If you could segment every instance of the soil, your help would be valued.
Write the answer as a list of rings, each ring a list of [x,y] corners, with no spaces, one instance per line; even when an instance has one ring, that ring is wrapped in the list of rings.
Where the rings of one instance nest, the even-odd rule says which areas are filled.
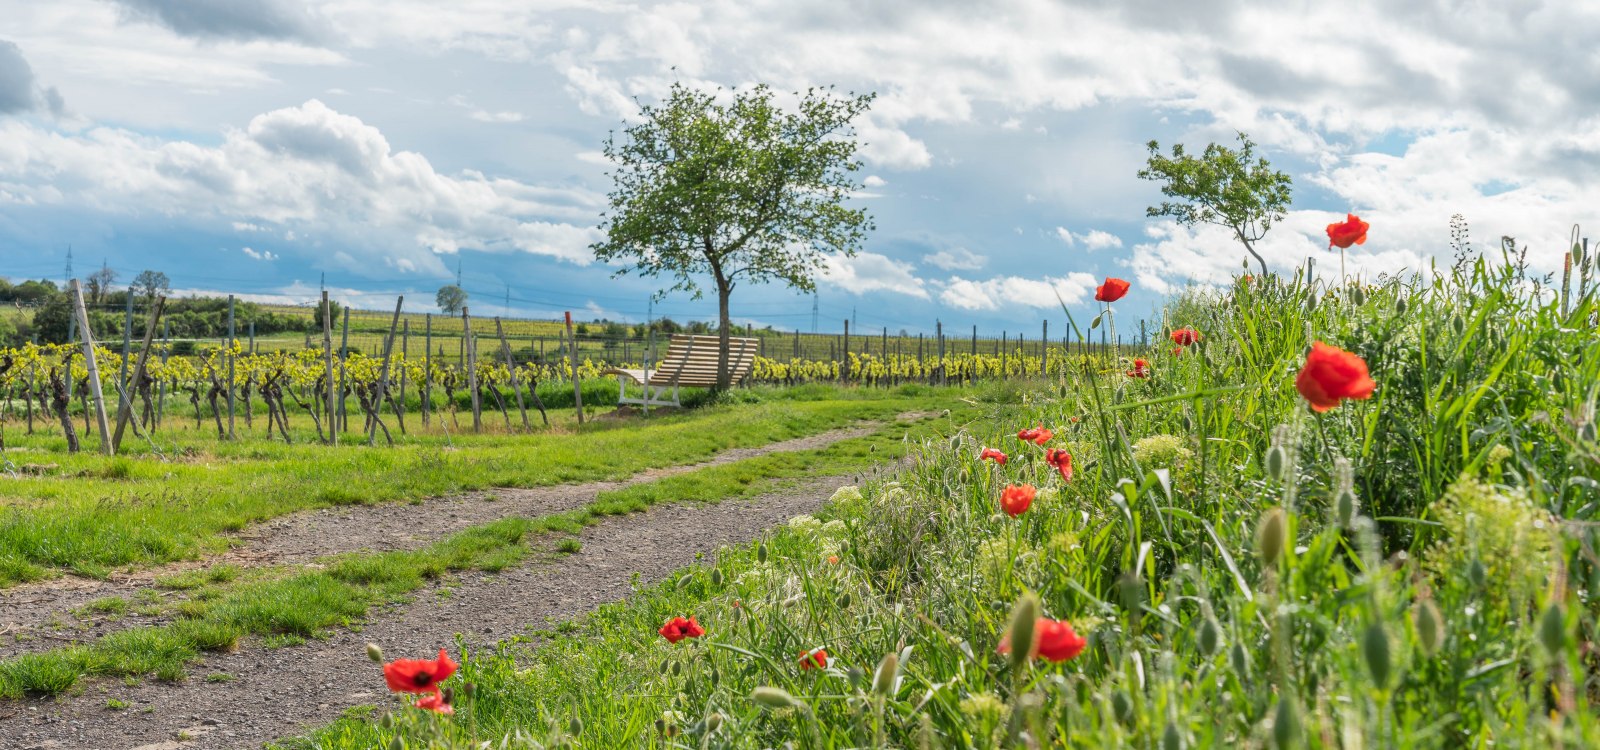
[[[424,589],[411,602],[377,612],[359,633],[341,629],[307,645],[269,649],[248,642],[239,653],[210,653],[189,669],[190,679],[176,683],[149,681],[131,686],[112,680],[95,680],[74,696],[0,703],[0,747],[102,750],[175,750],[179,748],[257,748],[267,741],[304,732],[329,722],[349,707],[387,702],[380,674],[365,654],[364,643],[378,642],[390,657],[433,655],[461,632],[471,644],[487,645],[587,613],[603,603],[628,597],[635,573],[646,584],[660,581],[674,570],[695,563],[698,552],[709,565],[721,546],[750,540],[768,528],[798,514],[815,511],[849,477],[828,477],[748,500],[708,504],[661,504],[645,512],[610,518],[581,532],[581,551],[493,575],[474,573],[456,579],[447,598]],[[261,539],[272,539],[277,561],[302,559],[339,546],[339,534],[356,532],[363,524],[341,520],[340,512],[286,519],[276,530],[264,529]],[[496,503],[459,497],[439,506],[459,514],[439,513],[434,533],[512,512],[545,512],[534,496],[559,504],[552,493],[589,491],[586,486],[528,491],[528,501],[514,499],[521,494],[502,490]],[[361,544],[405,546],[422,542],[393,531],[378,531]],[[385,506],[347,509],[375,523],[384,518]],[[211,683],[203,675],[231,674],[231,681]],[[408,531],[415,529],[415,508],[405,512]],[[108,710],[112,699],[126,703],[123,710]]]
[[[623,480],[532,488],[501,488],[431,499],[422,503],[388,503],[336,507],[296,513],[261,523],[236,535],[233,550],[206,561],[184,562],[114,575],[104,581],[72,576],[0,590],[0,659],[93,640],[130,627],[159,624],[171,618],[161,612],[187,595],[183,592],[161,589],[156,579],[225,563],[241,567],[307,564],[322,556],[347,552],[378,552],[422,547],[459,530],[512,516],[533,517],[580,508],[594,501],[599,493],[704,468],[777,452],[819,449],[843,440],[870,434],[878,425],[867,424],[754,447],[724,450],[705,462],[648,470]],[[130,604],[122,613],[94,612],[86,609],[92,602],[118,596]]]

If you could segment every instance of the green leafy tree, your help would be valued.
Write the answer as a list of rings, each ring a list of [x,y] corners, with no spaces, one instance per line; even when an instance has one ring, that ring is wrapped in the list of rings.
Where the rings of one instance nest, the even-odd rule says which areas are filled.
[[[465,307],[468,300],[468,295],[461,287],[453,284],[441,287],[436,294],[436,302],[441,311],[447,314],[458,314]]]
[[[851,121],[869,108],[874,94],[837,96],[830,88],[797,94],[798,110],[786,112],[775,103],[773,93],[765,84],[725,97],[675,84],[660,105],[641,105],[640,122],[606,139],[604,153],[616,166],[609,208],[601,225],[608,238],[591,246],[598,260],[633,262],[617,274],[669,275],[675,283],[660,294],[676,290],[701,298],[700,278],[710,276],[718,297],[720,325],[718,388],[729,387],[730,294],[738,282],[780,282],[810,292],[829,252],[852,256],[873,226],[865,210],[846,207],[846,199],[859,188],[854,174],[860,169]]]
[[[156,271],[147,269],[139,273],[132,282],[132,288],[135,293],[141,295],[147,303],[153,305],[157,296],[164,295],[170,292],[170,280],[164,272]]]
[[[1171,217],[1184,226],[1206,223],[1228,228],[1258,263],[1264,277],[1267,273],[1265,262],[1254,246],[1276,222],[1282,219],[1291,199],[1291,178],[1284,172],[1272,170],[1266,158],[1254,159],[1254,143],[1242,132],[1238,132],[1238,150],[1211,143],[1199,157],[1188,155],[1181,144],[1173,144],[1170,156],[1163,156],[1156,140],[1148,143],[1149,156],[1146,167],[1138,172],[1139,178],[1161,182],[1163,195],[1177,200],[1146,208],[1148,217]]]

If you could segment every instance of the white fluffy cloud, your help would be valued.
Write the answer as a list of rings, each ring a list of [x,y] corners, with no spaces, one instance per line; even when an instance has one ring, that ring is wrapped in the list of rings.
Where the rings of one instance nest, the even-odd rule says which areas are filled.
[[[493,251],[522,251],[586,265],[593,258],[586,246],[600,236],[591,225],[602,199],[586,190],[545,188],[468,171],[454,176],[439,174],[422,154],[394,150],[379,130],[314,100],[259,115],[243,129],[228,131],[216,147],[181,141],[165,141],[114,128],[96,128],[77,136],[54,133],[14,121],[0,121],[0,188],[49,204],[89,206],[111,213],[209,217],[220,223],[255,229],[268,225],[338,241],[351,260],[352,270],[370,269],[374,262],[403,271],[443,272],[435,254],[471,248]]]
[[[1102,230],[1091,229],[1086,232],[1075,234],[1062,226],[1054,228],[1056,236],[1068,246],[1072,247],[1081,243],[1086,249],[1091,251],[1108,248],[1119,248],[1123,246],[1122,240],[1118,237]]]
[[[930,299],[925,282],[914,275],[910,264],[892,259],[878,253],[862,252],[852,257],[836,254],[827,256],[822,277],[828,282],[854,294],[882,291],[905,295],[921,299]]]
[[[1062,277],[1028,278],[1009,276],[980,280],[953,277],[946,283],[939,299],[946,304],[959,309],[973,311],[997,310],[1018,305],[1034,308],[1058,308],[1062,302],[1071,305],[1081,303],[1092,297],[1097,280],[1089,274],[1075,272]]]
[[[958,247],[939,251],[922,257],[923,262],[937,267],[947,271],[958,270],[976,270],[983,267],[987,260],[985,256],[977,254],[965,248]]]
[[[247,246],[240,249],[248,257],[255,260],[268,261],[268,262],[278,260],[280,256],[268,250],[256,250]]]

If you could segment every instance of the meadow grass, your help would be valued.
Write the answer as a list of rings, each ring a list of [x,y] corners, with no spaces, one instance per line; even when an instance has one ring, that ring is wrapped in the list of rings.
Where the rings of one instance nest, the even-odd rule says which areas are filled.
[[[58,452],[60,438],[42,435],[14,440],[13,460],[25,461],[41,455],[59,466],[53,475],[4,478],[0,489],[0,586],[39,579],[60,571],[99,577],[120,566],[144,566],[218,553],[230,543],[225,534],[286,513],[312,508],[413,499],[498,486],[525,487],[623,478],[646,469],[701,461],[729,448],[752,447],[942,404],[959,393],[929,395],[921,390],[863,392],[830,388],[810,390],[813,400],[756,392],[739,395],[744,402],[643,419],[597,420],[581,426],[565,421],[555,429],[527,434],[499,431],[480,435],[412,435],[395,447],[329,446],[299,440],[291,446],[257,437],[220,442],[203,431],[167,433],[167,450],[159,456],[148,449],[116,457]]]
[[[1594,522],[1600,499],[1595,407],[1600,388],[1600,308],[1586,282],[1574,294],[1525,277],[1517,258],[1461,259],[1431,275],[1350,287],[1271,278],[1178,297],[1166,310],[1166,325],[1197,327],[1205,339],[1184,351],[1123,351],[1153,362],[1149,379],[1127,378],[1128,361],[1108,362],[963,429],[922,441],[898,475],[840,492],[826,510],[719,555],[716,569],[692,568],[531,641],[468,654],[454,685],[454,717],[397,707],[380,718],[345,718],[285,748],[499,748],[1214,747],[1407,748],[1600,746],[1600,683],[1593,654],[1600,586]],[[1361,355],[1379,386],[1374,396],[1313,415],[1292,384],[1312,342],[1321,340]],[[1087,641],[1081,654],[1062,663],[997,652],[1003,636],[1030,637],[1033,614],[1069,622]],[[1073,453],[1076,472],[1067,482],[1013,433],[1038,423],[1055,430],[1049,446]],[[1014,518],[1000,512],[997,497],[1014,482],[1041,488],[1031,507]],[[673,645],[655,634],[664,621],[694,614],[708,634]],[[1004,466],[978,460],[984,445],[1012,454]],[[803,668],[803,657],[826,648],[827,668]]]
[[[127,629],[83,645],[30,654],[0,661],[0,698],[55,694],[73,688],[81,676],[147,676],[173,680],[184,678],[184,666],[206,651],[235,649],[246,636],[262,636],[268,646],[297,645],[334,627],[353,625],[375,606],[399,601],[415,590],[450,573],[471,570],[495,572],[523,563],[531,550],[528,540],[543,534],[571,535],[607,516],[642,511],[657,503],[695,501],[712,502],[758,494],[804,478],[843,474],[864,469],[877,461],[904,453],[906,437],[927,433],[930,425],[896,421],[870,434],[814,450],[779,453],[705,468],[601,494],[594,502],[576,510],[537,517],[510,517],[457,532],[421,550],[346,554],[328,558],[320,568],[275,567],[242,571],[232,564],[165,577],[158,584],[167,589],[190,591],[190,598],[164,612],[177,618],[172,624]],[[126,612],[126,599],[106,599],[88,605],[98,613]],[[557,553],[574,553],[581,546],[570,536],[552,546]]]

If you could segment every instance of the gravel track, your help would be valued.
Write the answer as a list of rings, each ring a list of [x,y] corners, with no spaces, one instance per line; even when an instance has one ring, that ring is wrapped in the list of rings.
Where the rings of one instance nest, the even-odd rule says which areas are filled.
[[[471,572],[455,580],[451,597],[434,596],[435,587],[420,591],[411,603],[376,611],[360,633],[338,629],[327,640],[270,650],[249,643],[239,653],[210,653],[188,670],[192,678],[178,684],[148,681],[130,687],[113,680],[95,680],[74,696],[0,703],[0,747],[100,750],[176,750],[180,748],[250,748],[327,723],[351,706],[385,702],[382,680],[362,648],[367,641],[380,643],[391,657],[427,655],[452,644],[458,631],[472,644],[488,645],[548,623],[584,615],[604,603],[627,598],[635,572],[644,583],[656,583],[704,552],[709,565],[719,547],[752,539],[768,528],[795,515],[815,511],[849,477],[824,477],[756,498],[712,504],[663,504],[641,513],[611,517],[581,532],[582,549],[577,553],[491,575]],[[230,682],[208,683],[202,677],[217,672],[234,676]],[[125,710],[107,710],[112,698],[129,704]],[[511,500],[503,495],[493,506],[504,509]]]

